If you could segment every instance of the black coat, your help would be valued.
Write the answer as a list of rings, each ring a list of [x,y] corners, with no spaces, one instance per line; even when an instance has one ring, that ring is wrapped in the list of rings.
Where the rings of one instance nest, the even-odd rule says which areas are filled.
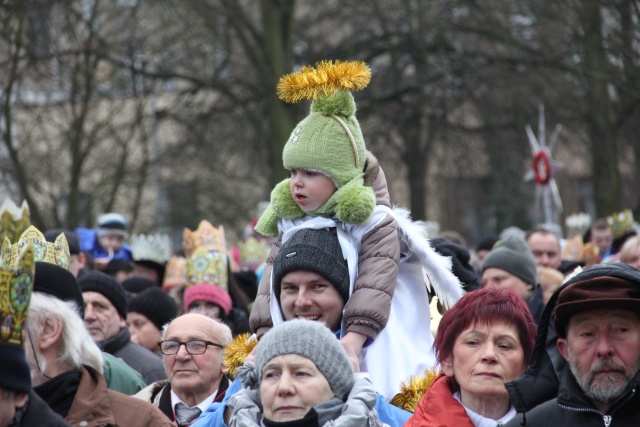
[[[544,310],[539,326],[534,352],[531,362],[521,377],[515,381],[505,384],[513,405],[519,414],[525,413],[525,416],[518,416],[515,421],[511,421],[508,425],[543,425],[538,423],[543,422],[545,426],[560,425],[581,425],[577,424],[550,424],[551,419],[547,417],[546,412],[541,412],[543,408],[548,411],[558,406],[555,399],[559,398],[559,404],[564,398],[567,402],[580,401],[577,391],[586,399],[576,384],[565,359],[559,354],[556,343],[557,337],[554,325],[554,313],[559,293],[565,288],[575,282],[601,276],[611,276],[638,282],[638,270],[628,265],[620,263],[613,264],[599,264],[586,269],[580,273],[578,278],[574,277],[566,282],[553,294]],[[539,405],[543,405],[536,413],[536,419],[532,419],[533,411]],[[600,421],[600,426],[604,425],[601,414],[597,413]],[[526,424],[519,424],[524,417]],[[538,415],[542,415],[546,418],[539,419]],[[633,382],[637,384],[637,374]],[[640,425],[637,417],[635,425]],[[638,406],[638,400],[632,399]],[[640,416],[640,411],[636,416]]]
[[[29,391],[29,399],[27,403],[26,408],[21,417],[20,422],[15,425],[19,427],[69,427],[62,417],[56,413],[32,390]]]
[[[631,381],[622,395],[618,397],[606,414],[599,412],[581,390],[568,366],[563,369],[557,398],[546,402],[525,414],[520,414],[506,425],[512,427],[524,426],[529,427],[579,426],[584,427],[617,427],[636,426],[640,425],[640,373]]]

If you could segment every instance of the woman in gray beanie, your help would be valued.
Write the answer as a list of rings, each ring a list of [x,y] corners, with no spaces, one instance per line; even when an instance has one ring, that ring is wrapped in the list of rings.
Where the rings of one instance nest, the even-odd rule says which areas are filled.
[[[385,426],[379,419],[375,410],[376,394],[367,374],[354,374],[346,352],[332,333],[322,323],[301,319],[285,322],[269,331],[259,343],[254,366],[247,364],[239,369],[239,375],[245,388],[230,399],[227,405],[233,411],[228,425],[241,427],[254,426],[266,427],[281,426],[291,427],[304,426],[353,426],[374,427]]]

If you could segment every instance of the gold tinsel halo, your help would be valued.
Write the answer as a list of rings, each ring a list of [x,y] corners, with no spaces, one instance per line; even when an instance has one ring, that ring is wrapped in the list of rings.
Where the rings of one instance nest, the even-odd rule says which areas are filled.
[[[367,86],[371,78],[371,71],[367,64],[362,61],[335,61],[325,60],[317,63],[313,66],[304,66],[297,72],[283,76],[278,83],[277,89],[279,97],[286,102],[294,103],[304,99],[314,99],[320,96],[328,96],[339,90],[351,91],[360,90]]]
[[[231,343],[225,346],[225,352],[223,360],[223,364],[228,370],[228,375],[234,379],[237,375],[237,368],[243,365],[245,359],[258,343],[257,339],[249,333],[244,333],[236,336]]]
[[[433,382],[438,377],[439,372],[435,370],[426,370],[423,376],[412,376],[407,380],[402,382],[400,392],[394,396],[390,403],[395,406],[410,412],[413,413],[420,399],[421,399]]]

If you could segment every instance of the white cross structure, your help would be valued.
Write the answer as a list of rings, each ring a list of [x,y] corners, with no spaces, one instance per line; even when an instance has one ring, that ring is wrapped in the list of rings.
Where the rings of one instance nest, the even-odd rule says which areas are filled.
[[[563,167],[563,163],[553,160],[552,153],[556,146],[562,126],[557,124],[547,144],[545,124],[544,105],[540,103],[539,108],[538,137],[535,136],[530,126],[526,124],[525,128],[530,146],[532,151],[532,162],[531,167],[525,175],[525,181],[535,180],[535,213],[538,218],[544,218],[544,224],[549,227],[552,227],[560,231],[559,216],[562,211],[562,203],[557,185],[554,178],[554,172]]]

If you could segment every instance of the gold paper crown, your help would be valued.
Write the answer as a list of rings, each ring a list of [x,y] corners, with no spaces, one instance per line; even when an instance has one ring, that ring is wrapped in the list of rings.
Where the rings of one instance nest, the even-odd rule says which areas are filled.
[[[7,345],[22,348],[23,342],[23,325],[26,317],[33,288],[33,283],[35,270],[34,249],[33,245],[27,243],[12,264],[3,260],[4,265],[0,270],[0,318],[0,345]]]
[[[270,250],[269,246],[265,240],[259,240],[253,237],[249,237],[246,241],[238,243],[238,246],[240,258],[240,263],[242,267],[247,267],[254,270],[256,268],[266,261]]]
[[[187,260],[183,257],[175,255],[169,258],[165,268],[165,274],[162,286],[164,290],[167,290],[177,286],[182,287],[187,284]]]
[[[187,260],[187,286],[193,285],[201,283],[215,285],[223,289],[228,292],[227,256],[225,252],[214,251],[208,250],[204,245],[196,248],[192,255]]]
[[[631,210],[627,209],[618,213],[614,213],[606,219],[611,227],[614,239],[621,236],[626,232],[633,228],[634,222],[633,214]]]
[[[585,267],[596,263],[598,255],[598,247],[593,243],[584,244],[581,235],[577,235],[566,242],[562,255],[562,260],[568,260],[581,261],[585,263]]]
[[[208,220],[202,220],[195,232],[185,228],[183,234],[183,247],[186,257],[189,258],[198,247],[204,247],[208,250],[226,253],[226,243],[223,225],[216,229]]]
[[[20,238],[18,242],[12,245],[7,237],[2,244],[2,251],[5,262],[5,265],[12,265],[18,258],[24,247],[30,244],[33,246],[35,261],[41,261],[57,265],[68,270],[69,269],[70,255],[68,243],[64,234],[62,233],[57,237],[53,243],[47,242],[43,234],[34,226],[29,226]]]
[[[149,260],[163,265],[168,261],[171,256],[171,238],[166,234],[157,234],[149,235],[139,234],[131,237],[129,243],[134,261]]]
[[[0,240],[4,241],[7,237],[11,243],[15,243],[23,233],[30,226],[30,212],[26,201],[23,201],[21,206],[19,208],[11,199],[6,199],[0,208]]]

